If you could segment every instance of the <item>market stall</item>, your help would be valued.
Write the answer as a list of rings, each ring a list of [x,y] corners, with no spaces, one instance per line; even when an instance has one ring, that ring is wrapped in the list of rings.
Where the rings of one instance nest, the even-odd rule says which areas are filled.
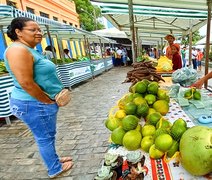
[[[90,67],[91,65],[90,61],[85,61],[87,62],[77,62],[60,65],[57,65],[58,74],[60,79],[65,87],[69,88],[74,85],[86,80],[92,78],[92,72]]]
[[[112,58],[111,57],[107,58],[107,56],[104,60],[105,69],[108,70],[112,68],[113,66]]]
[[[209,42],[210,38],[211,3],[211,0],[204,0],[200,1],[196,0],[195,1],[187,0],[171,2],[167,2],[166,0],[157,1],[157,0],[148,1],[116,0],[112,1],[108,0],[91,0],[92,3],[100,7],[103,15],[109,21],[118,29],[125,32],[131,38],[132,42],[132,50],[133,62],[135,62],[136,58],[139,53],[140,45],[145,41],[150,41],[157,45],[161,44],[161,48],[164,43],[164,37],[168,34],[173,34],[176,38],[185,36],[189,34],[189,54],[191,54],[192,43],[192,32],[194,32],[206,24],[207,24],[207,35],[205,69],[205,74],[209,73],[208,72]],[[189,64],[191,64],[191,55],[189,57]]]
[[[12,89],[14,85],[13,86],[13,81],[11,77],[12,76],[8,76],[10,75],[8,74],[4,73],[6,74],[0,75],[0,118],[5,118],[7,124],[11,124],[9,116],[11,116],[11,114],[9,104],[9,96]]]
[[[212,132],[212,120],[209,122],[200,122],[199,118],[204,114],[204,116],[211,117],[212,107],[212,93],[202,88],[200,91],[201,99],[197,100],[197,96],[193,94],[193,98],[189,99],[184,98],[187,91],[193,89],[183,87],[178,84],[173,84],[171,77],[164,77],[165,82],[160,82],[158,91],[162,92],[163,89],[170,96],[169,109],[164,112],[164,104],[157,107],[155,105],[151,106],[146,98],[148,94],[151,94],[149,89],[146,91],[141,88],[142,83],[147,81],[141,81],[129,90],[111,109],[108,114],[108,118],[105,122],[105,126],[111,132],[111,136],[109,138],[109,146],[108,150],[105,154],[103,162],[97,173],[96,179],[100,179],[104,177],[108,178],[109,177],[114,180],[119,179],[134,179],[131,177],[136,177],[138,179],[156,180],[165,179],[169,180],[190,179],[207,180],[212,178],[211,169],[211,161],[210,157],[212,153],[210,146],[210,136]],[[153,108],[158,112],[153,112],[149,114],[144,113],[143,109],[138,111],[139,105],[141,102],[143,108],[147,101],[149,107]],[[189,166],[186,162],[185,157],[183,157],[183,151],[187,151],[187,148],[193,156],[189,156]],[[164,149],[169,141],[168,136],[173,138],[172,144],[168,151]],[[192,136],[186,134],[195,128],[201,128]],[[132,108],[133,103],[138,104],[136,113],[134,115]],[[176,126],[179,134],[182,129],[184,131],[180,136],[173,133]],[[157,94],[157,100],[154,102],[160,101],[165,94],[161,95]],[[161,117],[157,119],[155,115],[159,112],[165,114]],[[189,144],[182,144],[190,138],[187,138],[191,136]],[[206,144],[197,141],[205,138]],[[182,103],[182,99],[188,100],[188,104]],[[131,109],[126,108],[130,102],[131,104]],[[172,148],[176,143],[179,149]],[[205,133],[199,132],[204,129],[207,129]],[[161,141],[158,139],[167,136],[167,137]],[[130,124],[126,123],[130,117]],[[138,123],[134,120],[139,117]],[[139,94],[145,94],[145,96],[139,96]],[[139,111],[142,115],[138,117]],[[197,136],[201,134],[201,139]],[[143,99],[147,100],[144,104]],[[200,151],[200,145],[203,151]],[[198,153],[203,153],[202,155],[198,155]],[[169,133],[165,131],[169,129]],[[127,113],[124,116],[123,112]],[[197,156],[194,156],[196,151]],[[203,168],[200,167],[204,164]],[[205,175],[200,175],[202,173]]]

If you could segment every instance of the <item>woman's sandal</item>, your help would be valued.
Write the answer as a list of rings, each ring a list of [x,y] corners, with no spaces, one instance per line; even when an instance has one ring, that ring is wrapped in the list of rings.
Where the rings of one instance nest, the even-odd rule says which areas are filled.
[[[73,162],[72,161],[69,161],[62,163],[62,171],[59,173],[55,175],[51,176],[48,177],[53,178],[54,178],[69,170],[72,168],[73,164]]]
[[[70,157],[62,157],[60,160],[61,163],[66,163],[64,162],[72,161],[72,158]]]

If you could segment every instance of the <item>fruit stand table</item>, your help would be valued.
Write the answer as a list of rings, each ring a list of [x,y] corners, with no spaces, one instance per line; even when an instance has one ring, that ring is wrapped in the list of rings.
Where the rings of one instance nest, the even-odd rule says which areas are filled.
[[[149,158],[149,154],[141,150],[135,150],[140,152],[144,157],[145,155],[145,160],[144,165],[148,168],[148,172],[144,179],[151,180],[203,180],[207,180],[212,179],[212,174],[207,176],[194,176],[188,173],[181,165],[178,161],[180,159],[176,158],[173,159],[168,161],[164,159],[157,159],[157,160]],[[182,118],[187,122],[187,126],[190,127],[195,126],[195,125],[191,119],[184,111],[180,106],[175,100],[171,99],[170,104],[170,109],[168,113],[167,113],[165,117],[172,123],[178,118]],[[113,146],[109,148],[108,153],[115,154],[126,157],[129,152],[127,149],[122,146],[120,146],[117,148]]]
[[[0,118],[5,118],[7,124],[10,124],[10,120],[9,116],[11,116],[11,114],[9,104],[9,95],[11,91],[11,90],[13,87],[13,82],[12,77],[7,74],[4,74],[0,76]]]
[[[90,66],[91,65],[90,61],[85,61],[83,62],[77,62],[66,64],[61,65],[57,65],[57,71],[58,75],[62,82],[64,86],[68,88],[74,85],[90,78],[92,78],[92,74]]]
[[[107,58],[98,60],[84,61],[71,63],[59,65],[56,65],[57,71],[57,73],[64,86],[65,87],[69,88],[74,85],[91,78],[102,73],[107,70],[111,69],[113,66],[111,57],[109,57]]]
[[[112,58],[111,57],[107,57],[104,59],[105,69],[107,70],[111,69],[113,66]]]
[[[116,145],[112,143],[109,148],[106,154],[118,155],[119,156],[124,158],[122,159],[127,159],[128,163],[132,163],[128,160],[129,155],[133,152],[140,152],[142,159],[145,159],[143,165],[149,169],[147,174],[144,173],[144,179],[151,180],[196,180],[207,180],[212,179],[212,173],[208,175],[204,176],[196,176],[192,175],[187,171],[183,168],[180,162],[180,158],[179,153],[176,153],[173,158],[169,159],[163,158],[158,159],[154,159],[150,158],[149,154],[140,149],[135,151],[129,151],[123,146]],[[212,93],[202,88],[201,92],[202,96],[202,100],[206,103],[204,108],[194,110],[197,111],[192,114],[187,112],[188,106],[187,109],[181,107],[176,98],[170,98],[169,108],[169,112],[164,116],[166,120],[167,119],[173,124],[177,119],[182,118],[187,123],[187,127],[192,127],[198,125],[206,126],[208,127],[212,127],[212,123],[210,124],[201,124],[195,119],[194,115],[197,112],[204,112],[204,110],[208,109],[208,112],[212,113]],[[168,90],[173,85],[171,77],[165,77],[165,82],[160,83],[160,88]],[[180,88],[179,94],[184,92],[185,88],[181,87]],[[141,120],[142,127],[145,123],[145,120]],[[190,101],[190,105],[192,105]],[[187,145],[190,146],[190,144]],[[123,169],[122,172],[123,174]]]
[[[105,66],[104,59],[99,59],[101,60],[91,60],[91,64],[93,76],[95,77],[95,76],[100,74],[106,70]]]

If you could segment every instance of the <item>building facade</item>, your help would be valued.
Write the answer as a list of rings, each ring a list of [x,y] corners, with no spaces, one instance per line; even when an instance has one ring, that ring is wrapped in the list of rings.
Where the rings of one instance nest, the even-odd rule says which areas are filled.
[[[57,21],[60,23],[64,23],[68,25],[70,25],[76,28],[80,28],[79,23],[79,16],[76,12],[76,7],[74,1],[64,0],[0,0],[0,5],[5,5],[13,7],[21,12],[24,12],[31,13],[38,17],[43,17],[47,18],[51,20]],[[74,58],[81,57],[86,55],[84,47],[84,42],[81,40],[63,40],[62,38],[62,48],[65,49],[69,49],[69,51],[70,57]],[[2,34],[0,31],[0,61],[4,60],[3,59],[3,53],[7,46],[8,46],[12,43],[10,39],[7,37],[6,33]],[[46,35],[43,39],[41,43],[36,46],[36,49],[41,53],[43,52],[46,46],[50,45],[50,41],[48,37]],[[61,58],[61,54],[59,49],[58,40],[55,36],[51,40],[56,50],[56,58],[59,59]],[[4,43],[4,39],[6,40],[6,44]]]
[[[40,16],[44,17],[70,25],[74,27],[79,28],[80,26],[79,20],[79,16],[76,12],[76,7],[74,1],[68,0],[0,0],[0,4],[4,4],[7,5],[12,6],[23,11],[31,12],[32,13],[38,16]]]

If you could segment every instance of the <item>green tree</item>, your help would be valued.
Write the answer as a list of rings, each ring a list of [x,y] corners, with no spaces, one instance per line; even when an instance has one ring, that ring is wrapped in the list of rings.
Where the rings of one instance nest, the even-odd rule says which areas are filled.
[[[101,17],[101,11],[97,6],[93,6],[90,1],[91,0],[74,0],[74,1],[76,5],[76,10],[79,15],[80,24],[83,29],[88,31],[92,31],[102,29],[104,28],[104,25],[103,25],[97,21],[98,17]]]
[[[197,41],[198,41],[203,38],[199,33],[199,31],[196,31],[192,33],[192,45],[195,45]],[[189,45],[189,35],[185,35],[187,36],[184,36],[182,40],[182,44],[186,46]]]

